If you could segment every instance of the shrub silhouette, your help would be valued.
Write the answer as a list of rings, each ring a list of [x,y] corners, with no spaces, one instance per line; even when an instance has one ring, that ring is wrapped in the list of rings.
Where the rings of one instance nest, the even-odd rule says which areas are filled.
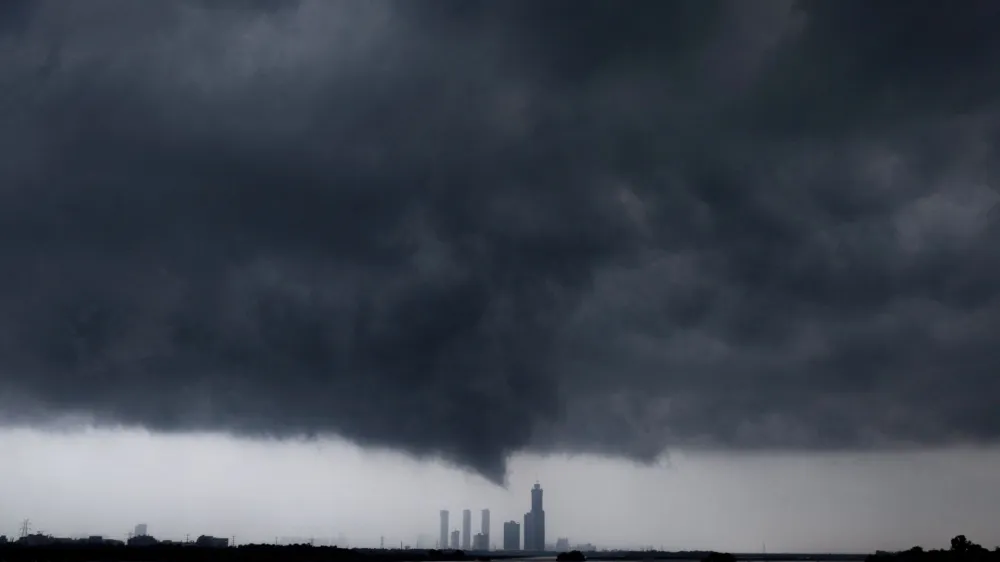
[[[702,562],[736,562],[736,559],[734,555],[727,553],[721,553],[712,551],[706,556],[702,560]]]
[[[573,551],[564,552],[557,555],[557,562],[582,562],[586,560],[586,556],[582,552],[578,550],[571,550]]]
[[[964,535],[958,535],[951,539],[949,549],[924,550],[921,546],[914,546],[908,550],[896,553],[877,553],[867,557],[868,562],[1000,562],[1000,548],[991,551],[971,541]]]

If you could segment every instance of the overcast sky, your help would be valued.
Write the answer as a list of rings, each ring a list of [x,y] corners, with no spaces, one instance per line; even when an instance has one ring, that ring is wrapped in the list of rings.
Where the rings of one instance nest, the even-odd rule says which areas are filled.
[[[746,549],[869,550],[877,546],[940,545],[960,531],[987,545],[1000,542],[984,523],[1000,515],[988,478],[1000,432],[1000,195],[997,191],[1000,6],[996,1],[738,0],[563,1],[559,0],[6,0],[0,4],[0,404],[4,521],[30,516],[49,532],[128,527],[140,518],[175,536],[211,525],[216,533],[260,537],[332,528],[358,538],[434,533],[437,509],[492,506],[496,523],[524,512],[529,484],[545,476],[551,534],[596,542]],[[378,456],[340,445],[295,445],[302,436],[337,436]],[[109,484],[134,490],[90,503]],[[651,468],[666,450],[676,455],[671,468]]]

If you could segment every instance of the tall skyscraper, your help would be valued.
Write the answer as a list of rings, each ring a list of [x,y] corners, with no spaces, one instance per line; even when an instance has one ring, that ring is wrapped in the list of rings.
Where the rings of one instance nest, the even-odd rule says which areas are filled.
[[[465,509],[463,512],[462,535],[462,548],[466,550],[471,549],[471,510]]]
[[[503,528],[503,547],[505,551],[517,551],[521,549],[520,544],[520,539],[521,527],[519,523],[513,520],[504,523]]]
[[[443,549],[447,549],[449,546],[449,514],[448,510],[440,510],[440,534],[438,548]]]
[[[481,533],[484,537],[484,546],[483,550],[489,550],[490,546],[490,509],[483,509],[481,513]]]
[[[541,551],[545,550],[545,515],[543,507],[543,491],[537,482],[531,491],[531,511],[525,514],[524,519],[524,549],[532,551]]]

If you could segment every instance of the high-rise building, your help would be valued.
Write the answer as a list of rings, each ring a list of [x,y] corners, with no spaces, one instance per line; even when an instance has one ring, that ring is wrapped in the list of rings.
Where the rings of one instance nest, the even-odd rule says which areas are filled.
[[[520,543],[520,537],[521,527],[519,523],[513,520],[504,523],[503,528],[503,546],[504,550],[511,550],[516,551],[521,550]]]
[[[440,510],[440,526],[439,549],[447,549],[449,545],[449,514],[448,510]]]
[[[147,524],[143,523],[135,526],[133,535],[137,537],[148,536],[148,529]]]
[[[545,513],[543,507],[543,491],[540,486],[540,484],[536,482],[531,492],[531,511],[525,514],[524,519],[524,550],[535,551],[545,551]]]
[[[462,548],[466,550],[471,549],[471,510],[465,509],[463,512],[462,535]]]
[[[530,511],[524,514],[523,529],[524,541],[523,550],[532,550],[534,545],[534,539],[533,534],[534,526],[532,520],[532,514]]]
[[[558,538],[555,547],[557,551],[564,552],[569,551],[570,547],[568,538]]]
[[[474,537],[473,544],[473,549],[477,551],[485,551],[489,550],[488,542],[487,541],[487,537],[481,533],[477,533]]]
[[[451,548],[457,551],[460,547],[460,531],[456,529],[456,530],[452,531],[451,536]]]
[[[483,509],[481,513],[481,529],[480,533],[484,536],[484,546],[481,550],[489,550],[490,546],[490,509]]]

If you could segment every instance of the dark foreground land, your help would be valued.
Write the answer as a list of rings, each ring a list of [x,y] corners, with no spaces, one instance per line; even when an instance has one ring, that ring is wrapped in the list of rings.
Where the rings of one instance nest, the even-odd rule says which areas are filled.
[[[486,558],[461,551],[366,549],[349,549],[334,547],[316,547],[308,545],[275,546],[271,545],[245,545],[233,548],[222,548],[182,545],[127,546],[121,545],[58,545],[28,546],[16,544],[0,545],[0,562],[457,562],[478,560]],[[488,559],[514,558],[512,556],[492,556]]]
[[[512,553],[500,552],[481,553],[458,551],[367,549],[349,549],[303,545],[280,546],[266,545],[246,545],[234,548],[217,548],[182,545],[129,546],[88,544],[28,546],[17,544],[0,544],[0,562],[448,562],[540,558],[555,558],[561,562],[636,560],[677,560],[709,562],[800,562],[804,561],[833,562],[1000,562],[1000,547],[990,550],[969,541],[961,535],[952,539],[950,549],[927,550],[917,547],[901,552],[879,552],[869,555],[845,554],[734,554],[698,551],[668,552],[642,551],[609,551],[586,553],[575,551],[568,553],[544,552],[533,553],[521,552]]]
[[[751,562],[802,562],[806,561],[825,562],[864,562],[867,558],[868,554],[808,554],[786,553],[763,554],[759,553],[742,553],[724,554],[705,551],[676,551],[672,552],[656,551],[607,551],[603,552],[586,552],[586,560],[591,561],[611,562],[620,560],[625,561],[641,560],[712,561],[725,562],[729,559],[719,560],[719,556],[733,556],[732,560]]]

